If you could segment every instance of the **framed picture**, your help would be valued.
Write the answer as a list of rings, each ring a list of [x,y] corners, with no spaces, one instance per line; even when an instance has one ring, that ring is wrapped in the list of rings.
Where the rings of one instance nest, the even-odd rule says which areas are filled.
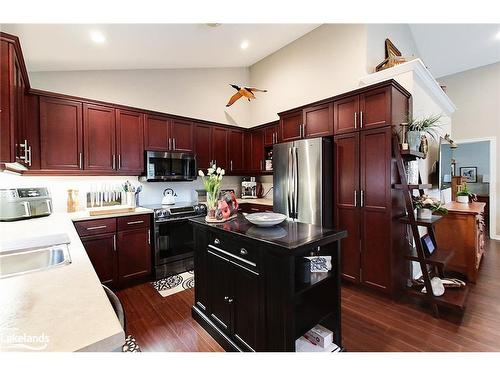
[[[422,241],[423,249],[426,254],[427,258],[428,257],[434,252],[435,248],[434,244],[431,238],[428,234],[425,234],[421,239]]]
[[[466,182],[469,183],[476,183],[477,181],[477,167],[460,167],[460,176],[464,177]]]

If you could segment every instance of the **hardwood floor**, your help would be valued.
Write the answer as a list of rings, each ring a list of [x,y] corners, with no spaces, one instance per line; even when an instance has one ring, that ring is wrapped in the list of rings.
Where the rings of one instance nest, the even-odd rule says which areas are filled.
[[[487,241],[486,253],[481,265],[477,284],[472,286],[468,304],[464,314],[443,310],[443,319],[434,318],[427,307],[416,301],[404,298],[399,301],[394,301],[384,296],[353,285],[344,285],[342,291],[343,334],[344,346],[349,351],[500,351],[500,241]],[[194,297],[193,289],[163,298],[147,283],[117,292],[126,310],[127,324],[127,333],[134,335],[143,351],[224,351],[192,318],[190,310]]]

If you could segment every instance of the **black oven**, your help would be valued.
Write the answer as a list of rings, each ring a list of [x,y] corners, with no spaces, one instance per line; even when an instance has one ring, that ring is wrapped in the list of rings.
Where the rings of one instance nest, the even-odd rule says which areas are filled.
[[[145,172],[147,181],[191,181],[197,179],[196,159],[194,153],[176,152],[165,152],[147,151],[145,159]]]

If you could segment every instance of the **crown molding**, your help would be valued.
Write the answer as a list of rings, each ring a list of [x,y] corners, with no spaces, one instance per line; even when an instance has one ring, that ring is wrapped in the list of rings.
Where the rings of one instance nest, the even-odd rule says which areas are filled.
[[[384,70],[370,74],[359,79],[362,86],[369,85],[382,81],[390,79],[396,79],[397,76],[405,73],[412,72],[416,80],[425,88],[427,92],[441,107],[447,115],[451,115],[457,108],[448,96],[442,89],[436,80],[425,66],[421,59],[419,58],[406,62]]]

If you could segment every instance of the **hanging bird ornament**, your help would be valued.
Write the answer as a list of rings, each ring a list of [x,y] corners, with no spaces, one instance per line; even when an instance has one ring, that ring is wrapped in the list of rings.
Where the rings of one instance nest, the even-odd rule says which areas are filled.
[[[256,99],[254,92],[267,92],[267,90],[263,90],[255,88],[241,87],[238,86],[234,84],[229,85],[238,91],[232,96],[226,106],[227,107],[231,106],[232,104],[242,97],[244,97],[248,99],[249,102],[252,99]]]

